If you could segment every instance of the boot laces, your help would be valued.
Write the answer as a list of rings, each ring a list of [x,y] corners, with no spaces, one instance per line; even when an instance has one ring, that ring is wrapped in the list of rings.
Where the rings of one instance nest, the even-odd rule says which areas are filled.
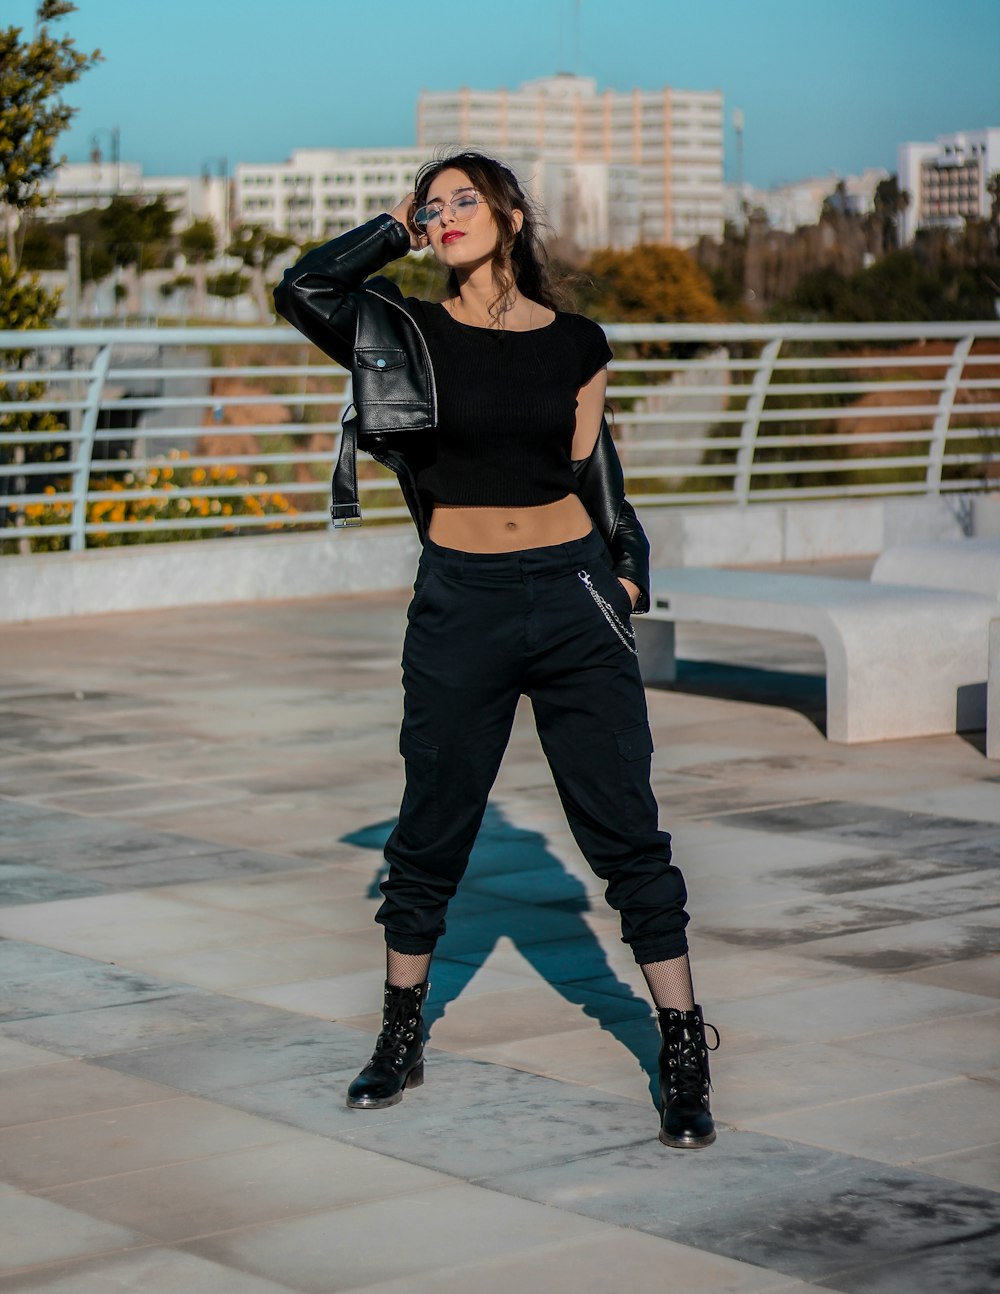
[[[386,994],[383,1016],[382,1029],[375,1043],[375,1057],[386,1051],[398,1051],[402,1056],[415,1038],[415,1031],[418,1024],[420,997],[411,991],[393,996]]]
[[[704,1101],[711,1087],[708,1059],[708,1052],[719,1049],[720,1038],[716,1027],[706,1022],[703,1029],[712,1031],[715,1042],[710,1046],[702,1031],[685,1028],[676,1041],[670,1045],[669,1054],[671,1091],[675,1096],[692,1098]]]

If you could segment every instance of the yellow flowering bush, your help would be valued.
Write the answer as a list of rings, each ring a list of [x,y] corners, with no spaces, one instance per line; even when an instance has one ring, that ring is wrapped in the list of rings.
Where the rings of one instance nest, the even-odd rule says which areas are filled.
[[[128,544],[212,538],[220,535],[278,530],[298,515],[295,506],[279,490],[257,490],[252,494],[228,492],[248,483],[233,465],[191,466],[186,463],[187,453],[174,450],[169,459],[143,470],[90,479],[90,493],[108,496],[87,502],[87,547],[108,547]],[[43,487],[52,500],[28,504],[23,507],[24,535],[35,551],[53,551],[69,548],[69,537],[64,535],[44,535],[47,527],[69,524],[73,512],[68,481]],[[164,520],[187,521],[189,525],[153,530],[153,523]],[[253,482],[257,486],[269,484],[266,472],[255,472]],[[264,524],[241,525],[241,519],[269,518]],[[212,519],[212,525],[199,525],[201,519]],[[226,519],[216,525],[215,518]]]

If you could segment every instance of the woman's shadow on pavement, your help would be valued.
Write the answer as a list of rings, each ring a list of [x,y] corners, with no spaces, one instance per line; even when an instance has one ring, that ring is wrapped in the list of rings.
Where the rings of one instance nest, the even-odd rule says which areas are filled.
[[[504,935],[548,984],[629,1050],[647,1076],[652,1100],[658,1100],[657,1056],[660,1038],[652,1023],[650,1004],[615,974],[598,939],[582,917],[592,906],[584,887],[549,849],[542,833],[515,827],[498,807],[489,805],[461,887],[448,909],[448,931],[436,947],[430,976],[433,986],[424,1015],[428,1030],[462,994]],[[341,838],[346,843],[381,852],[396,823],[393,819],[370,825]],[[379,886],[388,870],[384,860],[367,891],[368,898],[381,899]]]

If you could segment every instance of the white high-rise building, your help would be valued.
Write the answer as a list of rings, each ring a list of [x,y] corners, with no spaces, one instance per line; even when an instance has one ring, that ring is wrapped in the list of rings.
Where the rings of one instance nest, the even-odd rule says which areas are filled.
[[[393,207],[413,186],[414,177],[426,155],[416,149],[309,149],[293,150],[290,160],[277,164],[241,163],[236,168],[234,204],[237,221],[260,224],[291,236],[300,242],[336,236]]]
[[[630,171],[639,196],[629,243],[612,226],[603,242],[620,247],[648,241],[690,246],[701,236],[721,237],[723,230],[723,97],[721,91],[682,91],[666,87],[653,91],[598,91],[595,79],[565,74],[526,83],[514,90],[481,91],[466,88],[422,93],[417,104],[417,139],[421,150],[468,146],[507,158],[513,154],[536,154],[542,165],[618,167],[617,178],[607,178],[604,187],[608,195],[620,190]],[[564,225],[565,215],[550,206],[549,215],[558,232],[585,246],[595,245]],[[588,221],[599,228],[600,217]]]
[[[981,219],[989,215],[992,202],[986,188],[989,178],[1000,170],[1000,126],[940,136],[934,143],[903,143],[898,150],[898,180],[900,188],[911,196],[900,222],[900,237],[903,244],[911,241],[917,229],[923,227],[962,227],[966,218]]]

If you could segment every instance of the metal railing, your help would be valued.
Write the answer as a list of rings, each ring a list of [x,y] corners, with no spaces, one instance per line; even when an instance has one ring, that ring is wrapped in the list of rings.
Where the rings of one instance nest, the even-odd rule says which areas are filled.
[[[0,331],[0,547],[9,552],[327,525],[326,486],[336,453],[340,417],[350,397],[347,375],[287,327]],[[1000,323],[883,325],[608,325],[606,331],[615,353],[607,392],[630,493],[642,506],[661,506],[973,491],[998,486],[1000,467]],[[359,483],[366,521],[399,520],[407,515],[393,477],[362,454]]]

